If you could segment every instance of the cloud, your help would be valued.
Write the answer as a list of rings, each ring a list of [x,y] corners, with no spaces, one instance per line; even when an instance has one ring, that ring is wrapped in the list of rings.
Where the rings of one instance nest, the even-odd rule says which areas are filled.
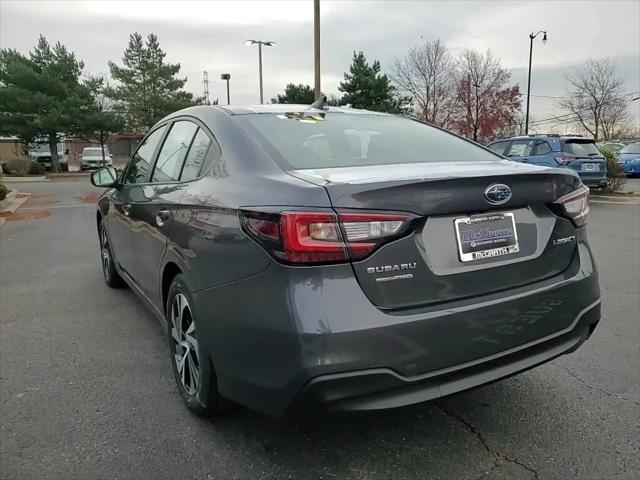
[[[34,46],[40,32],[52,41],[59,40],[84,60],[90,73],[106,73],[108,60],[119,62],[131,32],[156,33],[169,61],[182,64],[181,75],[188,77],[187,88],[197,94],[202,93],[202,70],[209,71],[211,96],[224,99],[224,83],[220,78],[221,72],[231,73],[231,95],[234,103],[254,103],[258,101],[257,48],[241,44],[247,38],[274,40],[278,44],[263,49],[265,99],[271,98],[289,82],[313,84],[312,1],[158,2],[59,2],[1,1],[0,6],[0,45],[26,52]],[[566,89],[565,75],[574,65],[590,57],[610,56],[616,59],[629,90],[639,90],[640,52],[640,3],[636,1],[583,2],[573,1],[558,2],[396,1],[322,1],[321,5],[322,59],[323,91],[335,93],[344,71],[348,69],[354,51],[363,50],[370,60],[379,59],[387,71],[393,60],[424,39],[441,38],[456,52],[466,48],[491,49],[513,73],[513,78],[526,91],[526,71],[529,49],[529,32],[546,29],[550,35],[547,46],[535,39],[532,93],[562,96]],[[532,110],[537,118],[554,112],[553,100],[532,97]]]

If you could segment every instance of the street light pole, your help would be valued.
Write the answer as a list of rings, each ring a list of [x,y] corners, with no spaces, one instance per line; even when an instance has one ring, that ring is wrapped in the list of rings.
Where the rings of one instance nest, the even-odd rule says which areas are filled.
[[[540,31],[535,34],[535,36],[532,32],[529,36],[530,40],[530,47],[529,64],[528,75],[527,98],[526,108],[525,127],[525,135],[528,135],[529,117],[530,94],[531,82],[532,53],[533,47],[533,40],[541,33],[543,33],[543,43],[547,42],[547,31]]]
[[[315,98],[318,99],[321,94],[320,67],[320,0],[314,0],[314,82]]]
[[[231,76],[229,73],[224,73],[222,74],[221,75],[221,79],[226,81],[227,97],[227,105],[230,105],[230,89],[229,84]]]
[[[259,78],[260,98],[260,104],[263,104],[263,83],[262,64],[262,42],[258,43],[259,63]]]
[[[253,45],[258,44],[259,70],[259,75],[260,97],[260,104],[263,104],[263,85],[262,62],[262,45],[271,46],[275,45],[275,42],[271,41],[251,40],[247,40],[243,43],[246,45]]]

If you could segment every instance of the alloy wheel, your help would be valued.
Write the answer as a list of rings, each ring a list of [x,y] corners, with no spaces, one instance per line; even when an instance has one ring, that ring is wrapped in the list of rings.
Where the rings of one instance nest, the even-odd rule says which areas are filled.
[[[181,382],[183,387],[189,395],[194,395],[196,392],[200,383],[200,366],[197,349],[198,347],[195,325],[187,299],[182,293],[177,293],[173,300],[170,311],[171,329],[171,334],[173,345],[174,362]]]
[[[107,277],[109,274],[109,270],[111,262],[111,255],[108,240],[106,229],[103,225],[100,230],[101,256],[101,261],[103,272]]]

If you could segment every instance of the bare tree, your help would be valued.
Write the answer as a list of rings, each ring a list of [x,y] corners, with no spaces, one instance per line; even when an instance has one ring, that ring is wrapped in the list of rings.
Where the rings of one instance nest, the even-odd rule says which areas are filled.
[[[519,109],[513,116],[511,123],[502,124],[497,126],[494,132],[494,138],[501,138],[517,136],[524,135],[525,125],[525,116],[523,112]],[[529,118],[529,122],[530,126],[535,123],[535,118],[530,115]]]
[[[612,102],[603,109],[602,122],[602,137],[606,140],[627,137],[631,137],[630,132],[632,128],[632,116],[629,111],[628,107],[630,99],[629,95]]]
[[[439,39],[426,41],[422,45],[411,48],[405,57],[401,59],[396,59],[393,68],[393,78],[400,90],[409,95],[412,99],[415,114],[424,121],[443,127],[449,127],[452,116],[456,99],[455,90],[456,81],[455,76],[455,63],[448,51],[447,46]]]
[[[631,116],[627,109],[629,98],[624,91],[624,81],[616,72],[615,64],[611,59],[607,58],[602,60],[588,59],[584,65],[575,68],[573,74],[565,77],[570,85],[567,96],[559,102],[559,106],[567,113],[568,121],[573,122],[593,136],[595,140],[615,138],[627,130],[631,122]]]
[[[484,54],[474,50],[466,49],[458,60],[459,78],[457,90],[457,109],[454,127],[459,133],[475,141],[491,138],[503,127],[514,123],[515,116],[521,110],[521,96],[518,85],[510,86],[510,73],[500,65],[499,60],[488,51]]]

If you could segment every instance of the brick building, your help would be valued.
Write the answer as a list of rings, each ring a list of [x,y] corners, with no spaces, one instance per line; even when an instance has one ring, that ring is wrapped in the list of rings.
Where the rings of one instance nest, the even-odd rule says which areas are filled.
[[[113,135],[106,144],[112,158],[114,165],[124,165],[128,160],[137,147],[144,135],[138,134],[124,134]],[[29,158],[22,143],[17,137],[0,137],[0,164],[15,158]],[[68,149],[68,157],[69,165],[72,170],[78,170],[80,166],[80,162],[82,150],[88,146],[99,146],[99,142],[78,138],[73,138],[65,140],[65,149]]]

